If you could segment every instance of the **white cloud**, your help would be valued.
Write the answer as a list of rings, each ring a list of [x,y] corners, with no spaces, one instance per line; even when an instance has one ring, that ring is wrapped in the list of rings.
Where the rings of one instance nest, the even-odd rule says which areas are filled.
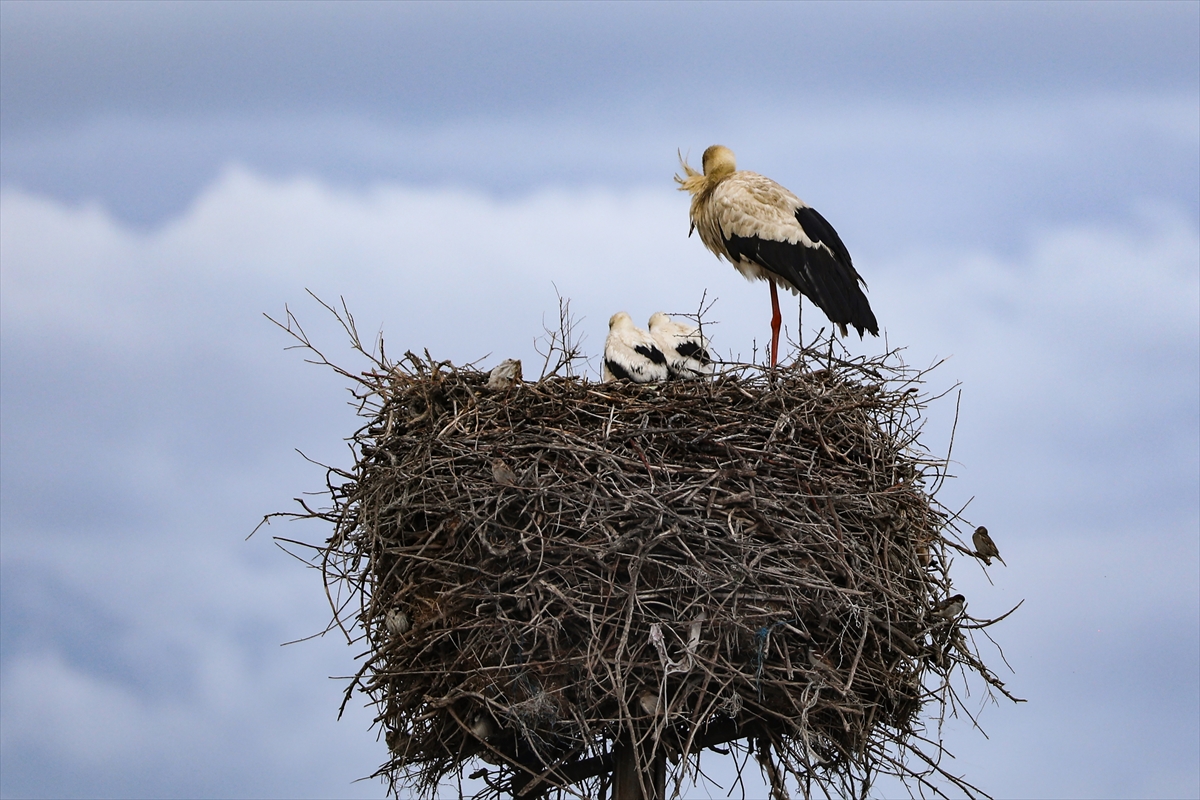
[[[496,202],[476,193],[380,187],[360,194],[330,189],[307,179],[273,183],[234,167],[197,200],[187,215],[150,234],[125,232],[92,207],[72,210],[15,191],[4,194],[5,319],[10,330],[64,333],[124,348],[178,343],[180,326],[191,322],[183,338],[221,337],[211,318],[251,299],[276,314],[285,300],[302,301],[305,286],[332,301],[343,293],[368,332],[381,323],[393,342],[462,358],[481,355],[499,344],[528,353],[531,337],[541,332],[541,312],[554,310],[552,281],[593,321],[593,335],[602,335],[611,306],[625,303],[640,317],[664,306],[691,307],[701,294],[685,269],[690,244],[678,234],[686,229],[685,204],[667,193],[545,192],[513,202]]]

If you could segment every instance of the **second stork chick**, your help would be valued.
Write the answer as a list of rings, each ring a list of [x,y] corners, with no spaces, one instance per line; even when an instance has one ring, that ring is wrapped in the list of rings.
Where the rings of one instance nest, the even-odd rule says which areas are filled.
[[[607,382],[618,379],[628,380],[638,383],[647,383],[667,380],[669,376],[666,356],[649,333],[636,327],[628,313],[621,311],[610,317],[609,330],[604,349],[603,380]]]
[[[670,375],[674,378],[693,378],[707,376],[713,374],[713,365],[709,350],[709,343],[697,327],[676,321],[663,312],[657,312],[649,318],[649,332],[665,356]]]

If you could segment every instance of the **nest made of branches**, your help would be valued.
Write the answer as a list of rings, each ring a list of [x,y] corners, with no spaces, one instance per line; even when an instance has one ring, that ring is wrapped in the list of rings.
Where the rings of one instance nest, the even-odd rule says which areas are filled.
[[[391,756],[378,771],[393,791],[430,795],[450,776],[484,778],[483,796],[603,795],[616,752],[625,747],[648,776],[667,759],[676,789],[699,774],[699,752],[732,740],[756,755],[777,797],[791,778],[805,793],[859,796],[879,774],[893,774],[936,792],[947,782],[970,795],[980,790],[941,767],[941,748],[925,723],[958,706],[949,678],[957,671],[977,673],[991,690],[1008,693],[975,651],[971,632],[994,623],[942,608],[954,592],[948,572],[953,552],[962,551],[952,515],[933,498],[947,465],[921,446],[924,371],[906,368],[895,353],[872,359],[835,359],[831,348],[802,350],[793,366],[773,372],[747,364],[729,368],[713,379],[639,385],[554,376],[493,391],[484,372],[408,353],[396,364],[379,355],[368,372],[351,375],[365,425],[351,437],[357,463],[349,470],[329,469],[329,507],[293,515],[326,520],[334,534],[316,549],[338,625],[365,648],[361,668],[346,690],[369,694]]]

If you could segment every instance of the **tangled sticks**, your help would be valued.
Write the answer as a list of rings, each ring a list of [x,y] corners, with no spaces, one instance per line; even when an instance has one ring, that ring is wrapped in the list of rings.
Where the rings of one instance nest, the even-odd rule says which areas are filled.
[[[746,365],[713,380],[650,385],[601,384],[561,377],[489,391],[485,373],[413,355],[355,377],[367,425],[352,438],[359,458],[352,471],[329,470],[331,508],[294,515],[332,522],[335,534],[317,551],[338,622],[353,640],[365,630],[366,657],[346,696],[358,688],[373,699],[392,758],[378,770],[397,795],[402,787],[427,795],[478,756],[487,796],[602,795],[617,751],[631,753],[642,776],[670,771],[679,786],[704,748],[738,740],[757,756],[777,797],[789,774],[805,792],[859,795],[879,773],[899,775],[934,791],[945,781],[972,796],[980,791],[941,768],[938,741],[924,737],[920,711],[932,701],[938,718],[956,704],[950,674],[965,667],[1007,696],[962,633],[991,624],[941,611],[952,590],[948,573],[951,521],[927,488],[944,477],[944,461],[929,457],[918,444],[923,373],[897,365],[894,357],[846,362],[805,352],[807,366],[770,374]]]

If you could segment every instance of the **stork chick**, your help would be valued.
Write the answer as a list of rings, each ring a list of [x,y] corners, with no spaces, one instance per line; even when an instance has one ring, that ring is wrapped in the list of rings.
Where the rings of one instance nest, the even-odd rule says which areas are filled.
[[[645,383],[668,380],[669,374],[666,357],[649,333],[636,327],[628,313],[621,311],[611,317],[609,323],[609,333],[605,343],[603,371],[603,380],[607,382],[618,379],[629,380],[638,383]]]
[[[698,328],[676,321],[663,312],[657,312],[648,319],[649,332],[666,358],[669,373],[672,378],[691,378],[707,376],[713,374],[713,364],[708,349],[710,344]]]
[[[878,323],[859,284],[866,285],[853,266],[849,251],[824,217],[778,183],[754,172],[738,171],[732,150],[715,144],[704,151],[701,174],[680,159],[686,177],[674,176],[681,190],[691,193],[689,236],[698,229],[703,244],[719,258],[726,258],[746,279],[769,281],[773,309],[772,323],[771,365],[776,366],[781,319],[776,285],[808,297],[846,336],[848,324],[862,336],[865,331],[878,336]]]

